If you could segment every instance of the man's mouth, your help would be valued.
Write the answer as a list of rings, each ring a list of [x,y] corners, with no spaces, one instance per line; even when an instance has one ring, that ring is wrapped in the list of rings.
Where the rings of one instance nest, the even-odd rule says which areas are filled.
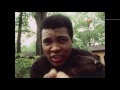
[[[62,55],[53,55],[51,58],[52,62],[57,63],[61,62],[62,58],[63,58]]]

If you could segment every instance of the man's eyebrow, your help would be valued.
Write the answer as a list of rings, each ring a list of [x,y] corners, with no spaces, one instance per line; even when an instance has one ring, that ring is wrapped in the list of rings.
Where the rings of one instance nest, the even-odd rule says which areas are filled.
[[[52,39],[49,38],[44,38],[43,41],[50,40]]]
[[[63,36],[59,36],[56,38],[67,38],[69,37]]]

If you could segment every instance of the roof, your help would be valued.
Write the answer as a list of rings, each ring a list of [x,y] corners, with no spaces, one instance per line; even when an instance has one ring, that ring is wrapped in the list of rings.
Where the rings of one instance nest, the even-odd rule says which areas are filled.
[[[105,45],[93,45],[89,47],[89,50],[92,51],[98,51],[105,50]]]

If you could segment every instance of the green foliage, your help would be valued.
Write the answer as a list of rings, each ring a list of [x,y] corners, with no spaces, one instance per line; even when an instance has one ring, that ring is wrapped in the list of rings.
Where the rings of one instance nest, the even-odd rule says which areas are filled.
[[[27,33],[28,27],[28,18],[30,17],[31,13],[32,12],[23,12],[22,19],[22,32],[24,30],[25,32],[25,29]],[[19,16],[18,16],[16,17],[15,18],[15,30],[17,33],[18,29],[19,21]]]
[[[80,39],[78,40],[74,38],[73,45],[72,43],[73,48],[81,48],[87,50],[88,50],[88,46],[86,45],[85,41],[82,40],[84,39]]]
[[[26,46],[22,45],[25,43],[23,43],[25,40],[26,38],[26,40],[32,36],[36,35],[36,33],[31,30],[28,24],[28,21],[30,17],[34,15],[34,12],[23,12],[22,19],[22,28],[21,41],[21,49],[23,53],[25,50],[30,51],[35,51],[36,46],[32,44],[30,45],[32,46],[30,46],[24,45]],[[19,19],[19,12],[14,13],[17,15],[18,13],[18,16],[15,16],[15,48],[16,50],[17,44],[18,33]],[[33,43],[35,43],[34,41]],[[24,39],[24,40],[23,41],[23,39]],[[34,47],[33,48],[33,46],[34,46]]]
[[[21,49],[22,52],[32,52],[36,50],[36,43],[34,42],[32,43],[31,44],[27,46],[23,46]]]
[[[34,56],[35,59],[29,59],[28,57],[24,58],[19,58],[15,59],[15,78],[30,78],[30,69],[32,64],[36,61],[39,56]],[[22,56],[22,54],[18,54],[21,56]],[[16,53],[16,55],[17,55],[17,54]]]
[[[64,14],[65,16],[65,13],[63,12],[47,12],[47,16],[49,16],[57,14]]]
[[[105,43],[105,37],[104,39],[105,35],[105,23],[104,18],[105,16],[103,12],[93,12],[95,13],[88,12],[84,13],[84,12],[82,13],[75,13],[78,15],[77,18],[79,20],[74,19],[74,35],[78,38],[80,39],[78,40],[77,38],[77,42],[76,40],[77,43],[78,41],[80,46],[78,47],[89,47],[91,45],[95,45],[93,44],[99,43],[100,46],[101,44]],[[87,23],[85,19],[85,18],[88,19],[92,20],[92,22],[90,23]],[[80,28],[84,28],[84,31],[80,31],[79,33],[78,29]],[[93,27],[95,28],[93,29],[90,28],[90,24],[92,24],[92,28]]]
[[[98,12],[97,14],[97,18],[98,16],[101,20],[105,20],[105,12]]]

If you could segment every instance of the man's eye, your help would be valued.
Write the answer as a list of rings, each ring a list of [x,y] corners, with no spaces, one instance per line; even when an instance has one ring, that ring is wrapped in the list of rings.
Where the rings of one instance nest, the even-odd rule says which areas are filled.
[[[60,42],[63,43],[67,41],[66,39],[60,39]]]
[[[49,41],[44,41],[43,43],[46,45],[49,45],[53,42]]]

